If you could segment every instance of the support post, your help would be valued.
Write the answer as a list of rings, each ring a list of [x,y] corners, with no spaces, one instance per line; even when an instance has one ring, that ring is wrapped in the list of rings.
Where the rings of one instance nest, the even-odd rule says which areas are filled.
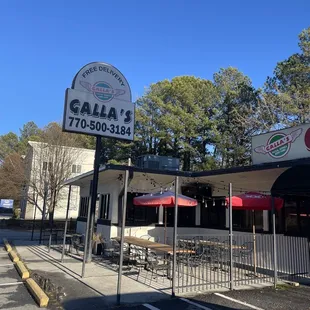
[[[272,195],[271,199],[272,207],[272,223],[273,241],[273,247],[274,271],[274,288],[276,288],[277,284],[277,248],[276,231],[275,214],[275,205],[274,198]]]
[[[120,257],[118,274],[117,293],[117,304],[120,305],[121,301],[121,292],[122,272],[123,266],[124,242],[125,226],[126,218],[127,198],[128,188],[129,170],[125,170],[124,190],[123,202],[122,215],[121,231],[120,250]]]
[[[174,221],[173,240],[173,252],[172,279],[172,297],[175,297],[176,293],[176,272],[177,266],[176,257],[177,239],[177,235],[178,215],[178,192],[179,182],[179,178],[177,175],[175,178],[175,208]]]
[[[230,253],[230,289],[233,290],[234,288],[233,268],[233,230],[232,211],[232,183],[229,183],[229,235]]]
[[[102,144],[101,140],[101,136],[97,136],[96,139],[96,147],[94,163],[94,170],[92,186],[90,210],[90,221],[88,235],[88,239],[87,243],[88,245],[87,254],[88,252],[87,259],[87,263],[91,262],[92,258],[92,242],[94,227],[95,218],[96,206],[97,197],[98,181],[99,172],[100,164],[100,159]]]
[[[67,228],[68,224],[68,217],[70,205],[71,191],[71,185],[69,185],[68,199],[67,206],[66,215],[64,231],[63,240],[62,254],[61,259],[62,264],[64,260],[65,249],[66,243]]]
[[[252,210],[253,220],[253,247],[254,263],[254,277],[258,276],[257,275],[257,256],[256,239],[256,217],[255,210]]]

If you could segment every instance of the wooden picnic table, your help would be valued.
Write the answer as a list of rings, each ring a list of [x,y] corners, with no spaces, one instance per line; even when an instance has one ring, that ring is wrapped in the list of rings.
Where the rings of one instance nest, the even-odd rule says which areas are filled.
[[[158,248],[171,247],[168,245],[159,243],[137,237],[131,236],[125,236],[124,239],[124,243],[126,243],[130,245],[135,245],[141,247],[152,249]],[[119,242],[120,242],[121,238],[119,237],[113,238]]]
[[[124,242],[128,244],[129,246],[132,245],[138,246],[144,248],[165,253],[171,255],[173,255],[173,247],[169,245],[155,242],[137,237],[129,236],[125,236],[124,238]],[[177,248],[176,253],[184,253],[193,254],[196,252],[193,250],[182,249],[178,249]],[[120,242],[120,237],[113,238],[119,242]]]

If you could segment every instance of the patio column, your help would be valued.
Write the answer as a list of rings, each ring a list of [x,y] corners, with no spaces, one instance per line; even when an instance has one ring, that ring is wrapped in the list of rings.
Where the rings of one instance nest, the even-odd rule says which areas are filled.
[[[233,290],[234,288],[233,268],[233,229],[232,210],[232,183],[229,183],[229,235],[230,253],[230,289]]]
[[[177,175],[175,178],[175,208],[174,221],[173,240],[173,259],[172,282],[172,297],[176,296],[175,295],[176,279],[176,270],[177,266],[176,259],[177,236],[178,214],[178,192],[179,182],[179,178]]]
[[[123,261],[124,243],[125,225],[126,221],[126,217],[127,199],[128,188],[129,170],[125,170],[124,190],[124,195],[122,213],[121,233],[120,248],[120,257],[118,274],[117,293],[117,304],[119,305],[121,301],[121,287],[122,275]]]
[[[273,195],[271,198],[272,208],[272,222],[273,240],[273,250],[274,256],[273,254],[274,264],[274,286],[276,289],[277,283],[277,248],[276,231],[276,225],[275,220],[276,222],[275,215],[275,203]]]

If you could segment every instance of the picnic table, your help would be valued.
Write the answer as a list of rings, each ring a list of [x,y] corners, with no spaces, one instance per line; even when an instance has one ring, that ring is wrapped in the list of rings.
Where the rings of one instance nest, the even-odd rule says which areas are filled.
[[[209,255],[218,261],[220,265],[220,269],[224,271],[228,271],[224,269],[224,262],[230,261],[229,253],[230,249],[235,250],[241,250],[246,248],[242,245],[238,245],[234,244],[230,245],[229,242],[225,242],[206,240],[198,240],[200,239],[193,240],[185,239],[181,239],[179,240],[185,244],[194,245],[200,245],[208,247],[211,251],[210,250]]]
[[[127,243],[129,247],[129,252],[130,250],[130,246],[133,245],[146,249],[146,253],[148,252],[148,248],[154,252],[160,252],[170,257],[174,254],[173,248],[171,245],[163,244],[148,240],[137,237],[129,236],[125,236],[124,239],[124,243]],[[197,251],[191,249],[177,248],[175,253],[178,254],[195,254],[196,252]],[[171,259],[166,259],[165,255],[164,263],[168,265],[167,270],[167,278],[171,280]],[[119,242],[120,242],[120,237],[113,238]],[[147,269],[147,266],[145,266],[145,269]]]
[[[150,249],[154,251],[157,251],[162,252],[166,254],[173,255],[173,247],[169,245],[165,244],[163,244],[148,240],[139,238],[140,237],[129,236],[125,236],[124,239],[124,243],[126,243],[130,246],[133,245],[141,247],[146,249]],[[194,250],[180,249],[176,249],[176,253],[195,253],[195,251]],[[113,238],[119,242],[120,242],[120,237]]]

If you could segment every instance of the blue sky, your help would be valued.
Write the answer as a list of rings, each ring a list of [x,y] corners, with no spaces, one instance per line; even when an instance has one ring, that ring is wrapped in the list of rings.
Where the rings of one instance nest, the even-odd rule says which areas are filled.
[[[101,61],[110,63],[116,67],[124,74],[131,86],[134,99],[142,95],[147,86],[160,80],[180,75],[193,75],[208,79],[222,67],[234,66],[250,77],[257,88],[263,84],[267,75],[271,75],[276,63],[298,51],[298,35],[302,29],[310,26],[310,0],[245,1],[169,0],[138,1],[132,0],[104,1],[56,0],[52,1],[32,0],[28,1],[2,0],[0,4],[0,19],[1,39],[0,60],[1,64],[0,85],[1,94],[0,113],[0,135],[12,131],[17,133],[25,122],[33,120],[41,127],[52,121],[62,121],[65,88],[70,87],[74,74],[84,65],[93,61]]]

